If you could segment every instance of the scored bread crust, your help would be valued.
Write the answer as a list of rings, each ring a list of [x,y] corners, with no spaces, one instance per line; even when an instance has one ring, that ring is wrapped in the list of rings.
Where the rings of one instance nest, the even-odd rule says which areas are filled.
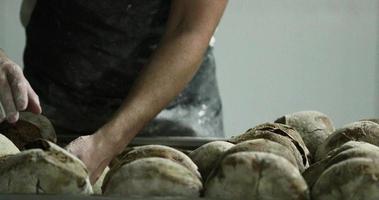
[[[286,159],[297,168],[298,168],[297,162],[292,152],[285,146],[279,143],[266,139],[255,139],[239,143],[225,152],[220,159],[222,160],[222,159],[231,154],[239,152],[262,152],[271,153],[282,157]]]
[[[309,187],[312,188],[314,184],[323,172],[333,165],[352,158],[356,158],[360,157],[367,158],[379,159],[379,147],[365,142],[350,141],[337,148],[330,152],[329,151],[328,157],[322,160],[315,163],[303,172],[303,176],[307,182]]]
[[[113,173],[117,172],[123,165],[127,164],[139,159],[152,157],[156,157],[168,159],[177,163],[187,168],[196,176],[202,181],[202,178],[197,166],[187,155],[182,152],[171,147],[166,146],[162,145],[145,145],[143,146],[134,147],[130,149],[126,149],[117,159],[118,159],[117,163],[113,166],[111,168],[107,176],[106,175],[103,181],[103,184],[106,185]]]
[[[280,156],[271,153],[261,152],[238,152],[227,156],[223,159],[218,168],[217,171],[210,176],[205,185],[205,197],[225,199],[241,199],[248,200],[261,199],[265,200],[272,199],[290,200],[294,199],[301,200],[309,200],[309,193],[308,188],[298,169],[291,164],[288,160]]]
[[[23,151],[17,154],[0,158],[0,193],[17,193],[38,194],[42,193],[51,194],[92,194],[92,188],[90,184],[87,170],[84,164],[78,159],[63,149],[54,144],[47,141],[43,141],[43,147],[39,149],[35,148]]]
[[[369,121],[359,121],[347,125],[339,129],[332,133],[318,149],[315,157],[316,161],[322,160],[327,157],[329,152],[339,147],[345,143],[349,141],[362,141],[370,143],[375,145],[379,145],[379,124]]]
[[[198,167],[201,174],[205,181],[207,177],[215,165],[215,164],[219,159],[223,153],[234,146],[234,144],[228,142],[222,141],[213,141],[215,142],[210,142],[201,146],[190,153],[189,156],[194,162]]]
[[[379,162],[377,159],[357,157],[359,158],[352,158],[338,163],[330,167],[325,171],[323,172],[314,185],[312,189],[312,198],[318,200],[352,199],[376,200],[379,199],[379,186],[378,182],[379,172]]]
[[[150,157],[146,158],[142,158],[123,165],[115,172],[111,174],[107,173],[108,181],[103,186],[104,195],[113,196],[133,197],[134,196],[144,197],[157,196],[168,196],[199,197],[202,188],[202,184],[199,178],[190,171],[189,169],[178,163],[168,159],[156,157]]]
[[[302,111],[288,114],[278,119],[274,122],[286,124],[296,129],[301,136],[305,144],[309,150],[313,159],[317,150],[317,149],[335,129],[333,123],[329,117],[323,113],[316,111]]]
[[[309,151],[306,146],[299,133],[293,128],[287,125],[278,123],[263,123],[253,128],[249,129],[244,133],[240,135],[231,138],[230,141],[233,143],[239,143],[244,141],[259,138],[256,136],[264,134],[275,135],[276,135],[287,138],[290,142],[292,142],[300,154],[301,156],[301,162],[304,167],[303,169],[300,164],[299,167],[302,172],[305,168],[309,167],[309,160],[311,156]],[[267,138],[265,139],[271,139],[269,138],[265,137]],[[270,136],[273,137],[275,136]]]

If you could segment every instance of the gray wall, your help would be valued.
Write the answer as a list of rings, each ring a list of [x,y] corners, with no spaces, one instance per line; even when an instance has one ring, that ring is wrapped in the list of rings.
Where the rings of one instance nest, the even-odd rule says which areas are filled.
[[[379,97],[378,32],[379,0],[364,0],[360,1],[352,0],[311,0],[307,1],[299,0],[236,0],[231,2],[217,33],[216,54],[218,61],[218,74],[224,105],[226,130],[228,135],[236,134],[259,123],[272,120],[283,114],[296,111],[313,109],[321,111],[329,115],[334,121],[337,127],[361,118],[379,116]]]
[[[379,116],[379,69],[378,32],[379,0],[307,0],[231,0],[221,24],[216,35],[216,52],[219,83],[224,106],[225,127],[227,135],[233,135],[262,122],[271,121],[283,114],[296,111],[313,109],[322,111],[330,116],[338,126],[361,118]],[[22,53],[25,40],[19,17],[20,0],[1,0],[0,5],[0,47],[6,50],[11,58],[22,65]]]
[[[19,15],[20,11],[21,4],[22,0],[1,0],[0,3],[0,48],[4,49],[9,57],[10,57],[20,65],[23,65],[22,60],[23,53],[23,49],[25,42],[25,36],[23,27],[22,27]]]

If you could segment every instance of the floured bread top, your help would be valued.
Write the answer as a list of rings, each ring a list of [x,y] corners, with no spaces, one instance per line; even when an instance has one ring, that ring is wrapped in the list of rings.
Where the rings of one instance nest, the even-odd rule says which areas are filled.
[[[20,152],[18,148],[6,137],[4,135],[0,134],[0,157],[4,156],[9,155],[15,154]]]
[[[182,152],[171,147],[166,146],[162,145],[143,145],[145,146],[134,147],[132,150],[128,151],[121,156],[120,161],[117,165],[113,167],[109,173],[113,173],[113,171],[125,164],[132,162],[138,159],[152,157],[157,157],[169,159],[182,165],[188,169],[201,179],[200,173],[198,172],[198,168],[190,158]]]
[[[123,196],[127,197],[134,196],[187,196],[198,197],[202,188],[202,184],[199,178],[193,174],[190,170],[174,161],[168,159],[156,157],[149,157],[147,158],[142,158],[129,163],[125,164],[112,174],[107,174],[108,181],[103,185],[104,194],[109,195]]]
[[[8,179],[9,184],[1,183],[0,186],[0,191],[6,193],[76,193],[89,194],[93,192],[90,184],[87,170],[84,164],[77,158],[62,148],[50,142],[44,140],[40,140],[28,146],[29,149],[14,155],[7,156],[0,159],[0,183]]]

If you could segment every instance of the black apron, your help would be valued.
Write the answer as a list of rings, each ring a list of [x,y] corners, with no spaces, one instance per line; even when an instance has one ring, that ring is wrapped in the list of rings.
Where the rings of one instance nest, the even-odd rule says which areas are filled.
[[[142,68],[147,64],[152,52],[156,49],[165,29],[171,2],[167,0],[114,0],[110,1],[98,0],[38,0],[26,30],[27,41],[24,56],[24,73],[39,96],[44,114],[52,121],[55,126],[66,131],[62,133],[58,132],[58,137],[66,135],[77,136],[92,133],[106,123],[121,104]],[[193,79],[179,95],[153,120],[144,128],[138,136],[214,136],[223,137],[222,109],[215,74],[215,63],[212,47],[209,47],[199,70]]]

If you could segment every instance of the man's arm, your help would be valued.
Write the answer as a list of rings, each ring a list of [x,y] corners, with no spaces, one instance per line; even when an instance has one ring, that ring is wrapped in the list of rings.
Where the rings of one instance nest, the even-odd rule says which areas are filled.
[[[168,23],[167,30],[158,49],[157,49],[150,62],[141,73],[119,111],[110,122],[102,128],[113,141],[123,147],[142,129],[144,125],[157,115],[160,111],[166,107],[169,102],[181,92],[197,71],[203,59],[204,53],[224,11],[227,1],[225,0],[193,0],[189,1],[181,0],[177,0],[172,3],[171,12]]]
[[[67,149],[79,157],[87,166],[89,170],[91,181],[94,182],[113,157],[123,150],[126,145],[136,136],[141,129],[163,109],[181,92],[197,71],[202,61],[206,49],[223,13],[228,0],[173,0],[166,31],[160,45],[153,55],[149,64],[143,69],[122,105],[118,111],[108,123],[98,130],[95,134],[81,137],[68,145]]]

